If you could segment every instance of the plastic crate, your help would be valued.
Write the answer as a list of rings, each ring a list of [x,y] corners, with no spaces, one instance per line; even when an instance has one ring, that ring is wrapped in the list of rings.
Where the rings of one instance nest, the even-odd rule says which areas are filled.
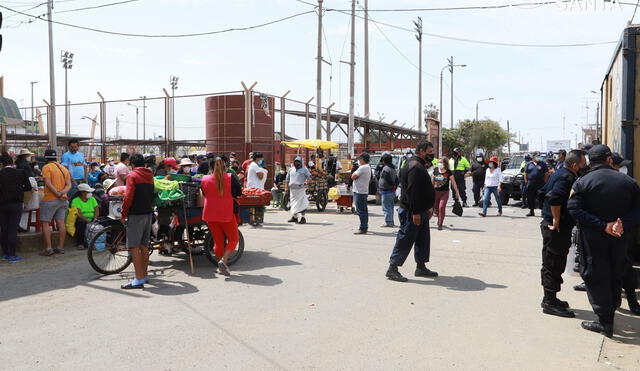
[[[261,196],[253,195],[244,195],[236,199],[240,206],[266,206],[270,205],[272,197],[270,193]]]

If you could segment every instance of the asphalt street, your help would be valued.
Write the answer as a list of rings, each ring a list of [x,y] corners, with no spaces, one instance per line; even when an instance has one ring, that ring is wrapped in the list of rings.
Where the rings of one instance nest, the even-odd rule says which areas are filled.
[[[573,272],[567,272],[560,298],[569,302],[578,315],[574,320],[554,317],[541,313],[540,261],[541,243],[539,217],[527,218],[519,207],[505,207],[504,217],[496,217],[496,208],[490,209],[488,218],[479,218],[477,208],[467,208],[463,217],[447,216],[444,231],[438,231],[431,220],[431,261],[427,266],[441,275],[435,279],[413,278],[414,262],[411,256],[400,271],[411,279],[408,283],[390,282],[384,276],[395,237],[394,230],[379,227],[383,222],[381,208],[371,205],[370,234],[363,236],[352,235],[358,224],[356,215],[336,213],[335,204],[329,204],[326,213],[310,212],[307,225],[287,224],[288,214],[281,211],[268,211],[263,228],[241,227],[246,241],[246,252],[228,279],[214,275],[214,269],[203,256],[195,257],[196,273],[190,274],[186,256],[163,257],[154,252],[151,258],[151,283],[142,291],[123,291],[118,287],[132,277],[133,267],[118,275],[100,276],[88,264],[85,251],[70,251],[66,255],[47,258],[32,254],[19,264],[0,263],[0,370],[191,370],[352,369],[491,370],[575,370],[640,369],[640,320],[631,316],[624,301],[616,316],[615,337],[611,339],[581,329],[580,321],[595,319],[584,293],[573,291],[571,287],[581,281]]]

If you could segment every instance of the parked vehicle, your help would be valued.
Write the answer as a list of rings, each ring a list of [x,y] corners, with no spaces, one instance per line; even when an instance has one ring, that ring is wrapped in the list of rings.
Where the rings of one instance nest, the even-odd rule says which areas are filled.
[[[524,155],[516,155],[511,157],[503,172],[503,180],[501,183],[501,189],[500,195],[503,205],[507,205],[510,199],[519,200],[522,198],[521,186],[525,176],[521,172],[521,165],[524,160]]]
[[[369,187],[369,195],[376,195],[376,205],[381,205],[381,197],[377,191],[377,186],[378,182],[375,176],[375,168],[379,165],[381,160],[382,154],[372,154],[370,157],[370,162],[369,164],[372,170],[372,176],[371,181]],[[404,153],[389,153],[392,157],[392,163],[396,168],[399,172],[399,168],[406,156]]]

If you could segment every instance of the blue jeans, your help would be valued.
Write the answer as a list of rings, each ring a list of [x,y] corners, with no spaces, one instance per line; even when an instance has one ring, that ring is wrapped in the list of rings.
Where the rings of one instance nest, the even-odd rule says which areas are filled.
[[[497,185],[493,187],[485,187],[483,203],[483,213],[486,214],[489,205],[491,194],[493,194],[496,200],[498,207],[498,212],[502,214],[502,208],[501,199],[499,195],[498,189]]]
[[[368,209],[367,202],[368,194],[364,194],[354,193],[354,201],[356,208],[360,221],[360,230],[364,231],[368,231]]]
[[[381,193],[382,208],[386,226],[394,226],[394,216],[395,192],[388,192],[386,193]]]
[[[429,224],[426,211],[421,213],[421,224],[418,226],[413,223],[412,213],[402,208],[398,208],[398,213],[400,224],[400,228],[397,235],[394,248],[390,258],[390,265],[398,266],[402,266],[407,258],[412,248],[414,249],[414,256],[417,264],[426,263],[429,261],[430,251],[430,235]]]

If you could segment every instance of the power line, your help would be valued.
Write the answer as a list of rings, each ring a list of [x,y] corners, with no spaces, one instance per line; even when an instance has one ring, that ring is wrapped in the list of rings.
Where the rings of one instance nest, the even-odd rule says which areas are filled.
[[[634,9],[633,14],[630,21],[628,22],[631,24],[632,24],[635,17],[636,13],[637,10],[639,5],[640,5],[640,0],[638,0],[636,3],[636,5]]]
[[[271,25],[308,14],[315,13],[315,11],[307,11],[305,12],[297,13],[289,16],[264,23],[250,26],[232,28],[221,30],[197,33],[175,34],[143,34],[127,33],[112,31],[97,29],[84,26],[76,25],[58,21],[51,21],[51,23],[94,32],[119,36],[149,38],[178,38],[193,37],[218,34],[239,31],[244,31],[263,27]],[[41,17],[15,10],[6,6],[0,5],[0,8],[8,10],[12,12],[26,16],[43,21],[48,22],[50,21]]]
[[[89,10],[101,8],[118,5],[130,3],[139,1],[141,0],[123,0],[125,1],[121,1],[109,3],[93,6],[65,10],[54,12],[52,13],[56,14],[67,13],[72,12]]]
[[[611,44],[617,44],[619,41],[611,41],[582,43],[560,44],[529,44],[517,43],[497,42],[463,38],[423,32],[423,34],[431,37],[463,42],[498,46],[517,47],[551,48],[585,47],[590,46],[597,46]],[[380,21],[373,21],[370,17],[371,22],[407,32],[414,33],[412,29],[407,28]],[[350,13],[344,10],[339,9],[327,8],[326,12],[336,12],[350,16]],[[546,2],[513,4],[518,6],[527,5],[546,4],[550,2]],[[302,0],[295,0],[298,2],[309,5],[314,5]],[[355,16],[361,19],[365,19],[363,16],[357,15]],[[562,1],[567,2],[568,0]]]

